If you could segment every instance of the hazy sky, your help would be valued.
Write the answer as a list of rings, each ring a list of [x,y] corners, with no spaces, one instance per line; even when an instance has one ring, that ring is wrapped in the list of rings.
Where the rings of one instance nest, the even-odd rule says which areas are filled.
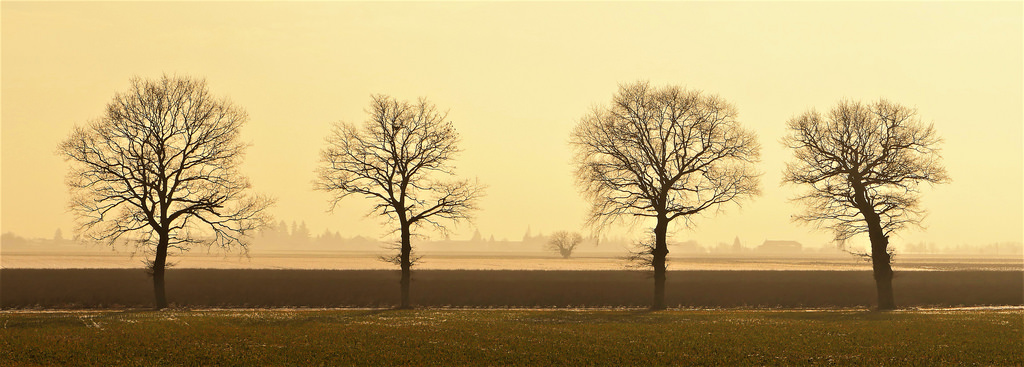
[[[924,189],[923,206],[929,210],[925,230],[904,230],[893,243],[925,241],[943,244],[979,244],[1022,239],[1022,164],[1024,9],[1021,2],[781,3],[291,3],[287,2],[87,3],[26,3],[3,1],[2,5],[2,173],[0,229],[32,237],[50,237],[57,227],[70,234],[72,223],[63,182],[67,166],[54,152],[73,127],[100,116],[114,93],[125,90],[132,75],[155,78],[164,73],[205,77],[214,95],[228,96],[252,117],[242,134],[250,143],[245,169],[257,190],[278,198],[275,216],[288,222],[305,220],[313,233],[329,230],[378,237],[387,232],[378,218],[363,218],[370,204],[353,198],[329,214],[326,194],[311,189],[320,149],[333,121],[363,122],[371,93],[386,93],[403,100],[426,96],[449,113],[463,140],[457,173],[490,185],[474,224],[456,227],[453,238],[468,238],[475,228],[497,238],[520,239],[529,225],[534,233],[581,229],[587,206],[574,187],[567,134],[590,107],[608,102],[620,83],[648,79],[654,85],[674,84],[718,94],[738,106],[740,122],[758,132],[763,148],[763,196],[695,219],[692,228],[678,227],[673,240],[695,239],[705,243],[730,242],[737,234],[748,247],[769,239],[795,239],[813,247],[828,241],[830,234],[792,223],[794,187],[780,186],[780,172],[792,155],[779,144],[787,119],[812,108],[827,112],[842,97],[868,101],[883,97],[918,108],[922,120],[933,123],[945,139],[943,155],[953,183]]]

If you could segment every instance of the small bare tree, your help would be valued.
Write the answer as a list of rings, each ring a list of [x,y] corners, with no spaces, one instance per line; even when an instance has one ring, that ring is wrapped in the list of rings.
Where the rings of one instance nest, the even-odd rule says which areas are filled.
[[[253,230],[263,226],[268,218],[266,211],[273,201],[263,197],[249,194],[250,182],[238,171],[247,145],[239,141],[239,130],[247,120],[246,112],[225,99],[217,99],[210,95],[204,80],[164,76],[158,80],[132,79],[128,92],[116,94],[101,118],[85,126],[76,126],[70,136],[60,144],[58,151],[72,166],[66,178],[72,195],[70,208],[79,220],[77,230],[83,239],[99,241],[112,245],[122,242],[132,243],[147,254],[147,262],[153,278],[157,309],[166,307],[164,276],[169,248],[184,251],[197,244],[240,249],[245,252]]]
[[[401,308],[410,308],[409,293],[411,270],[413,264],[411,238],[414,228],[426,224],[444,233],[448,230],[442,221],[453,222],[470,219],[470,213],[483,193],[483,187],[467,180],[443,181],[439,179],[454,175],[451,160],[458,151],[458,136],[446,113],[438,112],[433,104],[422,98],[414,103],[399,101],[387,95],[373,95],[369,111],[370,118],[361,128],[349,123],[336,123],[332,134],[326,140],[327,146],[323,151],[315,187],[332,194],[332,209],[341,200],[350,195],[360,195],[376,203],[371,213],[377,213],[398,224],[396,231],[400,232],[399,253],[396,259],[401,268]]]
[[[575,232],[559,231],[552,234],[547,246],[549,250],[559,253],[563,258],[568,259],[576,248],[582,243],[583,239],[582,234]]]
[[[871,257],[878,296],[878,308],[884,310],[895,308],[892,284],[891,254],[888,246],[890,234],[909,225],[920,225],[924,212],[919,206],[919,185],[923,182],[934,184],[948,182],[949,178],[941,162],[938,146],[941,142],[932,125],[920,123],[915,110],[883,99],[870,104],[841,100],[826,117],[812,110],[788,121],[789,133],[782,142],[794,151],[796,160],[788,164],[784,172],[784,182],[806,186],[808,190],[794,199],[807,205],[807,210],[796,216],[796,220],[816,223],[832,230],[840,243],[857,234],[868,233],[871,245]]]
[[[601,227],[626,217],[651,219],[655,221],[653,247],[650,251],[655,283],[652,309],[664,309],[665,260],[668,253],[667,236],[669,224],[678,217],[688,221],[692,215],[759,194],[759,173],[754,171],[754,165],[759,159],[760,146],[754,133],[742,128],[736,120],[736,109],[729,103],[716,96],[672,86],[656,89],[643,82],[620,86],[609,107],[596,107],[581,119],[570,137],[574,147],[577,182],[592,205],[588,225]]]

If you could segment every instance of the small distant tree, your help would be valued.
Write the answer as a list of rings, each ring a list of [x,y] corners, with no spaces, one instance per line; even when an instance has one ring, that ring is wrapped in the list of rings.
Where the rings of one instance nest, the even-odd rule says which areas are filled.
[[[568,259],[572,254],[573,251],[582,243],[583,239],[582,235],[576,232],[558,231],[551,235],[547,245],[547,248],[552,251],[559,253],[562,258]]]
[[[239,138],[240,129],[248,118],[244,111],[227,100],[214,98],[209,92],[203,79],[164,76],[157,80],[133,78],[128,92],[116,94],[101,118],[85,126],[76,126],[70,136],[59,145],[58,152],[72,165],[66,179],[72,195],[70,207],[78,220],[77,230],[82,239],[100,241],[113,245],[126,241],[145,251],[153,279],[157,309],[166,307],[164,276],[169,250],[187,251],[194,245],[202,244],[246,251],[252,232],[267,222],[267,208],[273,203],[269,199],[249,193],[250,183],[239,171],[246,146]]]
[[[401,308],[410,308],[409,292],[411,271],[413,263],[411,238],[414,229],[425,224],[447,234],[446,224],[470,219],[470,212],[477,208],[476,203],[483,193],[483,187],[467,180],[444,181],[454,175],[451,160],[457,152],[458,135],[445,113],[438,112],[433,104],[422,98],[416,102],[399,101],[387,95],[373,95],[369,111],[370,119],[360,127],[346,123],[336,123],[333,133],[326,139],[327,147],[322,151],[321,165],[317,172],[316,188],[333,194],[332,207],[349,195],[360,195],[375,202],[373,213],[377,213],[396,223],[400,233],[399,254],[392,259],[401,267]]]
[[[640,243],[641,251],[649,251],[649,264],[654,270],[654,297],[652,309],[663,309],[668,227],[673,220],[681,218],[689,222],[690,216],[759,194],[759,175],[752,166],[759,160],[760,146],[754,133],[743,128],[736,119],[736,110],[733,105],[716,96],[672,86],[652,89],[646,81],[619,86],[610,106],[596,107],[581,119],[571,135],[571,143],[576,150],[575,160],[577,182],[592,205],[588,225],[600,227],[625,218],[646,218],[654,221],[653,241]]]
[[[788,121],[789,134],[783,139],[785,145],[794,150],[795,160],[786,166],[783,181],[808,188],[794,199],[806,205],[807,210],[796,216],[795,220],[816,223],[832,230],[837,241],[841,243],[858,234],[867,233],[871,244],[871,258],[878,297],[878,308],[884,310],[895,308],[892,284],[891,254],[888,246],[891,234],[909,225],[919,226],[925,211],[919,207],[919,189],[921,183],[937,184],[949,181],[937,146],[942,142],[931,124],[921,124],[914,109],[882,99],[872,104],[841,100],[827,116],[812,110]]]

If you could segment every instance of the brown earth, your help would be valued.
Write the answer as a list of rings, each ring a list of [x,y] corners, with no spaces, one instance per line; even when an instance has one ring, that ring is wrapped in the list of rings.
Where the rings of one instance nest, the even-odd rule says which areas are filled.
[[[412,294],[414,305],[431,307],[644,307],[650,303],[653,284],[648,273],[636,271],[421,270],[413,271]],[[181,307],[389,307],[397,304],[399,271],[390,270],[265,270],[243,269],[169,269],[167,275],[167,297],[173,305]],[[669,271],[666,303],[675,307],[758,307],[769,308],[872,307],[875,300],[874,285],[870,271]],[[152,307],[152,283],[145,271],[138,269],[0,269],[0,308],[13,309]],[[897,304],[901,307],[943,307],[997,305],[1024,305],[1024,271],[929,271],[925,272],[898,272],[894,282]]]

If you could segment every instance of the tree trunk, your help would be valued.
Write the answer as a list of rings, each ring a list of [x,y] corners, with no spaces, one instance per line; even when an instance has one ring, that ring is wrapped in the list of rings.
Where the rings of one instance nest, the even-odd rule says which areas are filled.
[[[893,273],[890,263],[890,256],[888,252],[888,237],[882,234],[880,226],[876,224],[877,231],[869,229],[869,233],[871,241],[872,251],[871,258],[872,256],[873,273],[876,284],[878,303],[878,310],[891,310],[896,309],[892,285]],[[872,227],[869,223],[869,228]]]
[[[668,219],[659,215],[657,224],[654,230],[655,234],[655,246],[652,252],[652,266],[654,270],[654,298],[651,306],[651,310],[662,310],[666,308],[664,299],[665,295],[666,269],[666,257],[669,252],[667,248],[667,233]]]
[[[401,289],[401,299],[399,308],[403,309],[407,309],[411,308],[410,297],[411,267],[411,237],[410,224],[406,223],[401,223],[401,253],[400,257],[401,275],[400,285]]]
[[[169,242],[168,234],[160,234],[159,240],[154,260],[152,264],[152,273],[156,305],[154,307],[158,310],[166,308],[167,304],[165,292],[165,275],[166,261]]]
[[[878,310],[895,310],[895,304],[892,286],[893,273],[890,263],[891,259],[888,250],[888,236],[884,234],[881,223],[881,219],[868,199],[867,191],[859,176],[851,176],[850,182],[855,192],[855,203],[863,216],[867,225],[871,246],[871,256],[873,268],[873,275],[876,283]]]
[[[895,304],[892,286],[893,273],[890,263],[890,256],[888,252],[888,236],[884,235],[880,222],[879,216],[872,209],[862,208],[862,213],[867,223],[869,236],[871,244],[871,256],[873,268],[873,274],[876,284],[878,310],[892,310],[896,308]]]

